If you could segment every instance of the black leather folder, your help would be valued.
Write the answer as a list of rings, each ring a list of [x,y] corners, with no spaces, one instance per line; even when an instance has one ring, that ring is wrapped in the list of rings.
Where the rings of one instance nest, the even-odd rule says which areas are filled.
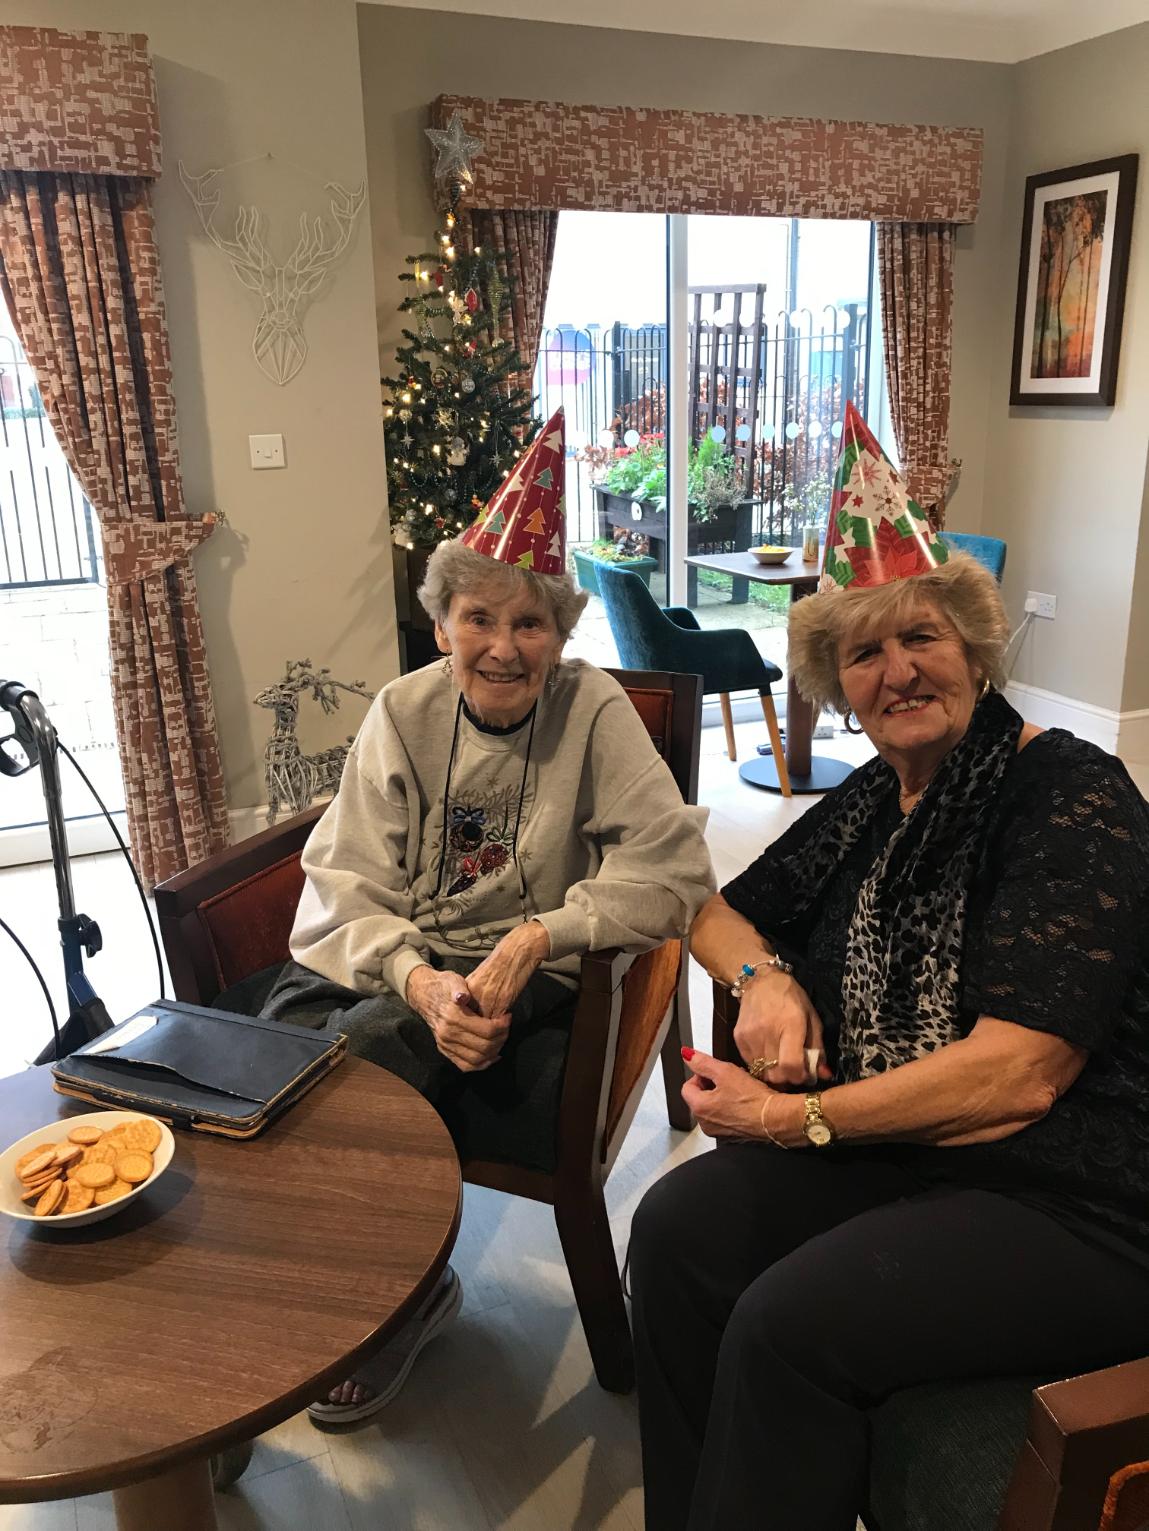
[[[52,1066],[56,1091],[100,1106],[139,1111],[178,1126],[240,1138],[253,1137],[324,1077],[345,1055],[346,1037],[174,1001],[158,1001]],[[130,1031],[142,1016],[157,1017],[156,1023],[136,1036]],[[107,1043],[125,1032],[130,1038],[109,1052]]]

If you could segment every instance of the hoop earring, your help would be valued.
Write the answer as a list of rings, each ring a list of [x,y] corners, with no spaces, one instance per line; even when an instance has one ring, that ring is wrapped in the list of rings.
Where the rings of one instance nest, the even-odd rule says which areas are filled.
[[[854,716],[853,712],[849,711],[844,716],[843,721],[843,725],[846,732],[852,735],[861,735],[864,731]]]
[[[453,674],[452,656],[449,652],[445,657],[442,664],[442,673],[448,678],[452,678]]]

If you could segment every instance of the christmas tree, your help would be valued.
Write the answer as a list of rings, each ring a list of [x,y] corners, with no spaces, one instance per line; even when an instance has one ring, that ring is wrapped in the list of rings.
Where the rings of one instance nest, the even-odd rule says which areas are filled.
[[[512,345],[496,335],[498,320],[510,307],[508,287],[496,260],[480,248],[468,251],[456,248],[459,185],[455,185],[436,251],[409,256],[400,280],[414,286],[399,308],[411,317],[396,355],[397,376],[383,377],[388,490],[393,536],[402,546],[432,547],[459,534],[485,505],[540,428],[529,394],[510,381],[523,365]]]

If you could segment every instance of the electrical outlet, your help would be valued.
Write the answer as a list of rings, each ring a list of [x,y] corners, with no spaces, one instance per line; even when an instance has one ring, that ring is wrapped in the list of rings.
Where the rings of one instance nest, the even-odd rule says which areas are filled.
[[[1026,609],[1031,610],[1034,615],[1038,617],[1051,620],[1056,618],[1057,610],[1057,597],[1051,594],[1029,591],[1027,595]]]
[[[264,434],[262,435],[249,435],[249,446],[252,469],[285,468],[284,442],[282,434]]]

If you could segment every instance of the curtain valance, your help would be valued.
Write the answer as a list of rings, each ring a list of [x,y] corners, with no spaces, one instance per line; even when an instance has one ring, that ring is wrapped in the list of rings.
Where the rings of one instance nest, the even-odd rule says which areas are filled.
[[[145,35],[98,32],[66,32],[48,28],[0,26],[0,170],[157,178],[161,169],[160,130],[152,65]]]
[[[719,114],[443,95],[432,106],[432,126],[444,127],[455,111],[484,147],[476,157],[473,205],[489,209],[588,209],[612,211],[965,223],[976,219],[981,186],[982,136],[980,129]]]

